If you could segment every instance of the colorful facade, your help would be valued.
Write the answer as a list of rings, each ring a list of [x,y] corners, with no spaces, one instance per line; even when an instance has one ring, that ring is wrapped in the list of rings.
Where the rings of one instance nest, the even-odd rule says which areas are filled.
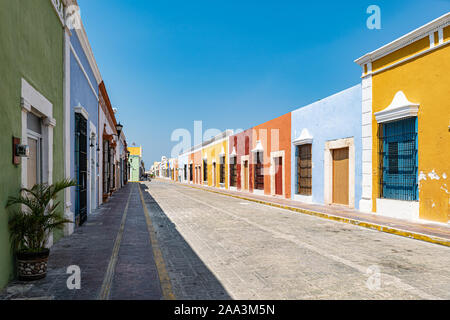
[[[450,220],[449,187],[450,157],[450,106],[449,101],[450,85],[450,12],[443,16],[356,60],[363,70],[362,83],[363,195],[361,210],[387,216],[411,220],[422,219],[445,223]]]
[[[252,128],[229,137],[229,161],[230,167],[229,172],[230,190],[237,191],[249,192],[250,188],[250,177],[252,173],[250,163],[250,152],[252,144],[253,134]]]
[[[228,145],[229,137],[234,133],[230,130],[227,130],[222,133],[207,141],[203,145],[201,151],[203,161],[202,166],[203,184],[208,186],[222,188],[228,188]]]
[[[22,187],[30,188],[39,183],[52,183],[66,179],[75,179],[79,187],[68,188],[56,199],[65,218],[80,225],[86,220],[89,214],[101,204],[103,191],[102,176],[102,132],[113,143],[121,138],[121,146],[112,157],[115,165],[116,178],[113,191],[121,186],[118,174],[122,174],[118,159],[126,154],[126,141],[123,132],[117,131],[114,113],[110,105],[99,103],[100,97],[109,103],[105,89],[102,95],[100,74],[80,17],[76,0],[26,0],[22,1],[0,1],[0,66],[2,70],[2,80],[0,84],[0,107],[2,111],[0,122],[5,133],[0,140],[6,156],[0,158],[3,179],[0,187],[0,289],[13,277],[13,254],[11,250],[8,227],[8,216],[4,209],[9,196],[15,196]],[[66,224],[63,230],[51,234],[46,247],[51,247],[53,243],[74,230],[74,224]],[[28,148],[30,154],[18,156],[15,151],[18,144]],[[112,175],[112,170],[107,173]]]
[[[301,202],[329,205],[335,204],[397,218],[411,220],[422,219],[445,223],[450,222],[449,173],[450,137],[449,133],[450,106],[448,102],[450,77],[448,72],[450,61],[450,12],[443,16],[379,49],[368,54],[355,61],[363,67],[362,83],[314,103],[234,135],[224,133],[191,149],[178,157],[179,168],[177,177],[181,182],[198,184],[267,196],[279,197]]]
[[[117,128],[117,121],[104,82],[102,81],[99,86],[99,121],[98,119],[100,132],[99,131],[98,146],[95,148],[98,154],[99,164],[99,186],[99,199],[100,203],[106,202],[113,192],[119,189],[120,185],[119,180],[120,173],[118,172],[119,156],[121,149]]]
[[[338,204],[345,205],[351,208],[358,208],[361,197],[362,162],[361,117],[361,84],[348,89],[309,105],[298,109],[292,112],[291,149],[291,189],[292,199],[306,203],[329,204]]]
[[[99,85],[102,81],[95,59],[84,28],[81,23],[81,27],[72,30],[69,40],[70,51],[68,59],[70,60],[70,92],[70,122],[68,123],[70,134],[68,141],[70,146],[70,178],[76,180],[79,185],[75,188],[71,188],[70,197],[66,202],[71,204],[68,208],[73,216],[70,220],[74,221],[77,227],[87,221],[87,216],[99,205],[98,192],[98,167],[99,155],[97,151],[99,108]]]
[[[196,184],[202,184],[203,179],[202,174],[202,155],[201,148],[194,148],[194,149],[191,155],[191,160],[193,163],[193,171],[194,169],[193,176],[193,183]]]
[[[140,147],[128,147],[129,154],[130,174],[130,181],[135,182],[136,182],[140,181],[142,173],[140,169],[141,169],[142,155],[142,148]]]
[[[0,122],[3,133],[0,137],[0,144],[3,150],[0,160],[2,170],[0,188],[0,289],[13,278],[13,255],[9,238],[8,217],[5,206],[9,196],[16,196],[22,187],[31,187],[36,183],[43,182],[52,183],[65,177],[64,146],[64,53],[64,8],[61,2],[58,7],[51,1],[40,1],[27,0],[23,1],[0,1],[0,68],[2,72],[2,79],[0,83],[0,107],[1,113]],[[28,145],[30,153],[29,157],[13,157],[14,144]],[[49,246],[63,235],[59,230],[51,236]],[[62,193],[57,200],[63,204],[66,202]]]
[[[249,187],[251,192],[255,194],[277,196],[287,198],[291,198],[291,178],[290,174],[291,170],[291,112],[282,116],[264,123],[253,128],[253,132],[250,156],[250,162],[251,170]]]

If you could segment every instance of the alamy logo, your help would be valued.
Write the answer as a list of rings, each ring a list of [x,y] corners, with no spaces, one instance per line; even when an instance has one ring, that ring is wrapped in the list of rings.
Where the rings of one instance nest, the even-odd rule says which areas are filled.
[[[68,289],[71,290],[80,290],[81,288],[81,270],[79,266],[75,265],[70,265],[67,269],[66,273],[71,275],[67,278],[66,284]]]
[[[380,269],[377,265],[373,265],[369,267],[368,267],[366,271],[366,275],[368,276],[366,283],[367,288],[372,291],[379,290],[381,289],[381,273]]]
[[[371,14],[368,18],[366,24],[368,29],[373,30],[373,29],[377,29],[377,30],[381,29],[381,10],[379,6],[375,5],[370,5],[367,9],[367,14]]]

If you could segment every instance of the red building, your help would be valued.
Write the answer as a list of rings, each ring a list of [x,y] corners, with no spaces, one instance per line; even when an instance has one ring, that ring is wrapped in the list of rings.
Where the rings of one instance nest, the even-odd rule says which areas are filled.
[[[252,135],[253,137],[252,128],[229,137],[229,145],[228,143],[229,151],[229,172],[230,190],[237,190],[247,192],[252,192],[253,189],[251,183],[252,179],[250,178],[252,174],[250,162],[250,151],[252,144]]]

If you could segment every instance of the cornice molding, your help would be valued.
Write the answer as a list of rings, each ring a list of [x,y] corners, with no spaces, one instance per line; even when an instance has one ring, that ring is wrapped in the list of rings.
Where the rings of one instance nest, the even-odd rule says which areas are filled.
[[[258,140],[254,149],[251,150],[252,153],[263,152],[264,150],[264,149],[260,140]]]
[[[74,108],[75,112],[76,113],[80,113],[87,121],[89,117],[89,114],[84,107],[79,104],[79,105]]]
[[[385,123],[393,121],[400,120],[405,118],[417,116],[419,107],[419,104],[411,102],[408,100],[402,91],[396,92],[396,94],[392,102],[388,107],[381,111],[374,113],[377,123]]]
[[[76,33],[90,65],[90,66],[98,85],[102,82],[102,78],[97,64],[91,47],[85,30],[82,21],[81,24],[82,28],[80,29],[75,29],[75,33]]]
[[[62,26],[65,26],[65,22],[64,19],[65,15],[64,11],[65,9],[66,1],[62,0],[50,0],[51,3],[55,12],[59,19]]]
[[[304,128],[301,133],[300,136],[295,139],[292,143],[297,146],[298,145],[312,144],[313,142],[313,136],[309,133],[308,129]]]
[[[442,28],[444,28],[450,24],[450,11],[442,16],[428,23],[393,41],[353,61],[361,66],[367,63],[377,60],[422,38],[426,37]]]

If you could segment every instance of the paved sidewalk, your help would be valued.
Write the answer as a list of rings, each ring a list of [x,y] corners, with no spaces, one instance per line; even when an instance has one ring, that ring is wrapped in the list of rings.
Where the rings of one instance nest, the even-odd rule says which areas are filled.
[[[107,203],[103,205],[92,214],[88,216],[88,221],[71,236],[63,238],[51,248],[47,278],[31,283],[14,281],[0,293],[0,299],[53,299],[60,300],[131,299],[135,300],[146,299],[158,300],[165,298],[159,279],[158,268],[153,254],[153,250],[139,189],[142,185],[135,183],[130,183],[111,197]],[[78,265],[81,270],[81,290],[68,290],[66,282],[70,275],[65,273],[70,265]]]
[[[187,184],[175,182],[167,179],[158,178],[164,181],[168,181],[189,187],[201,189],[259,203],[269,205],[333,220],[352,224],[398,235],[443,245],[450,246],[450,224],[446,225],[423,221],[417,222],[411,222],[393,218],[385,217],[379,215],[363,213],[359,211],[340,206],[299,203],[300,202],[269,196],[261,196],[246,192],[240,192],[232,191],[220,188],[216,188],[194,184]]]

